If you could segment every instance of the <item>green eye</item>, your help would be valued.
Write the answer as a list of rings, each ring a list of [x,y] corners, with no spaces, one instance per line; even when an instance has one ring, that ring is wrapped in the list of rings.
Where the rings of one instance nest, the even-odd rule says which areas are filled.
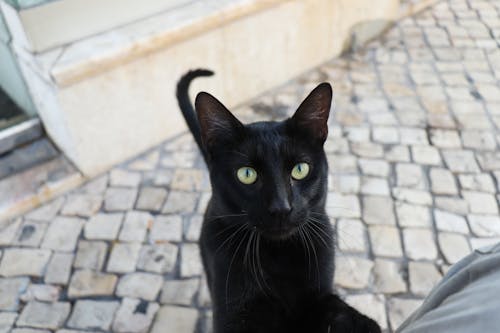
[[[308,174],[310,169],[309,164],[308,164],[304,162],[296,164],[292,170],[291,174],[293,179],[297,180],[301,180],[305,178]]]
[[[257,173],[256,170],[250,167],[240,167],[237,172],[237,176],[240,182],[247,185],[252,184],[256,181],[257,177]]]

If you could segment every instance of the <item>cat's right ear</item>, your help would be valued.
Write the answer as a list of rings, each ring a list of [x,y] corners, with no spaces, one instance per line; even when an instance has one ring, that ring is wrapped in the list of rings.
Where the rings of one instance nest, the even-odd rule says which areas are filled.
[[[236,138],[242,134],[244,128],[242,123],[220,102],[213,96],[205,92],[200,92],[196,97],[195,102],[195,106],[200,126],[201,138],[204,145],[208,150],[216,144],[221,143],[225,141],[238,139]]]

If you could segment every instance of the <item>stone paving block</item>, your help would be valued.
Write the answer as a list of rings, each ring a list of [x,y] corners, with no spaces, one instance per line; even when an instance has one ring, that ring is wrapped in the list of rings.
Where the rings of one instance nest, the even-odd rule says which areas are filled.
[[[366,142],[370,141],[370,129],[369,127],[359,126],[349,126],[344,128],[345,134],[348,140],[352,142]],[[325,149],[327,149],[326,146]]]
[[[339,192],[345,194],[349,194],[358,193],[360,189],[360,177],[357,175],[335,174],[329,177],[330,184],[329,182],[329,190]]]
[[[334,277],[335,284],[343,288],[356,289],[362,289],[367,288],[370,282],[370,278],[374,263],[367,259],[350,256],[337,256],[335,259],[336,263],[335,278]]]
[[[105,195],[104,202],[104,209],[109,212],[126,211],[132,209],[134,205],[137,195],[137,189],[133,188],[117,188],[107,188]]]
[[[119,305],[119,301],[104,301],[82,300],[78,300],[75,304],[71,316],[68,321],[67,325],[72,328],[80,329],[107,330],[110,328],[116,311]]]
[[[29,278],[23,277],[17,278],[0,278],[0,311],[13,311],[17,311],[19,307],[19,303],[21,294],[25,292],[30,282]],[[0,312],[1,316],[3,312]]]
[[[397,183],[397,187],[406,187],[418,189],[426,189],[426,182],[424,174],[421,166],[414,164],[409,164],[399,163],[396,165]]]
[[[0,276],[10,277],[27,275],[35,277],[39,277],[43,275],[46,266],[51,256],[51,251],[47,250],[35,249],[13,248],[9,248],[4,251],[0,264]]]
[[[343,252],[366,253],[367,249],[366,238],[366,229],[361,221],[356,219],[341,219],[337,222],[336,229],[336,240],[338,248]]]
[[[469,239],[471,246],[472,250],[475,250],[482,249],[497,245],[500,241],[500,237],[497,237],[493,238],[471,238]]]
[[[436,224],[437,229],[441,231],[455,232],[457,233],[468,234],[469,230],[466,219],[462,216],[452,213],[437,209],[434,209],[434,217]]]
[[[431,195],[428,191],[424,190],[420,190],[412,189],[397,187],[392,187],[392,194],[395,199],[401,202],[405,202],[411,204],[431,206],[433,201]]]
[[[23,327],[25,326],[44,329],[56,329],[62,326],[69,314],[71,307],[70,303],[66,302],[44,303],[35,301],[31,301],[25,306],[18,319],[15,325]]]
[[[173,191],[171,191],[168,196],[165,204],[161,212],[165,214],[172,213],[182,213],[191,212],[195,210],[198,199],[198,195],[196,193]]]
[[[73,273],[68,290],[68,297],[72,298],[76,298],[94,296],[109,296],[113,294],[117,280],[116,275],[97,272],[85,269],[86,270],[79,270]]]
[[[399,225],[403,227],[431,227],[431,219],[430,212],[429,208],[425,206],[421,206],[413,204],[409,204],[398,202],[396,202],[396,209]]]
[[[136,272],[134,273],[127,274],[121,277],[117,286],[116,293],[117,296],[124,297],[138,298],[151,301],[154,301],[159,293],[163,283],[163,277],[160,275],[150,273]]]
[[[56,302],[59,298],[61,289],[58,287],[50,285],[38,284],[32,284],[28,286],[26,291],[21,295],[20,299],[25,303],[36,300],[36,301],[49,302]]]
[[[373,140],[376,142],[384,144],[394,144],[399,143],[399,132],[397,127],[381,127],[377,126],[375,127],[374,127],[372,132]]]
[[[392,330],[394,331],[422,304],[422,300],[399,298],[392,298],[387,301],[388,305],[389,319]]]
[[[110,186],[115,187],[131,187],[133,188],[138,187],[141,181],[141,174],[138,172],[134,172],[121,169],[112,169],[109,175]]]
[[[376,224],[395,225],[394,208],[393,204],[393,200],[389,197],[377,196],[363,196],[363,220],[368,224]]]
[[[338,155],[328,154],[327,156],[329,168],[330,172],[335,173],[357,173],[357,158],[351,155]]]
[[[361,177],[361,188],[360,190],[362,194],[369,195],[374,195],[389,196],[390,192],[388,182],[385,178],[370,177]]]
[[[383,331],[387,328],[387,320],[385,308],[384,304],[385,300],[384,296],[379,295],[365,294],[359,295],[351,295],[346,297],[345,301],[350,305],[362,313],[368,316],[376,321],[380,326]]]
[[[389,163],[383,160],[371,159],[360,158],[358,161],[361,170],[364,175],[380,177],[387,177],[389,173]]]
[[[181,277],[188,277],[201,274],[203,270],[199,250],[198,244],[183,244],[181,248],[181,260],[180,273]]]
[[[6,333],[10,332],[13,325],[18,315],[17,313],[1,312],[0,315],[0,333]]]
[[[48,226],[48,223],[32,221],[23,221],[22,225],[18,230],[14,239],[12,243],[14,245],[26,247],[38,247],[40,244]]]
[[[459,150],[443,150],[442,153],[446,165],[450,171],[460,173],[479,173],[480,169],[474,157],[474,155],[471,151]]]
[[[182,241],[183,226],[183,222],[181,216],[177,215],[158,215],[154,220],[152,228],[150,232],[150,240],[155,243],[169,241],[173,241],[178,242]]]
[[[415,163],[426,165],[441,165],[441,158],[439,152],[435,147],[427,146],[413,146],[411,149],[413,159]]]
[[[112,326],[112,332],[127,333],[131,332],[136,333],[144,333],[148,332],[154,317],[159,308],[159,304],[131,298],[123,298],[120,306],[116,313]]]
[[[185,191],[189,192],[192,191],[200,191],[202,188],[203,171],[196,169],[179,169],[181,168],[175,170],[173,181],[172,179],[171,188],[172,190]]]
[[[459,175],[459,181],[462,189],[466,190],[483,192],[494,193],[496,192],[494,183],[492,177],[488,174],[477,174],[475,175]]]
[[[138,199],[136,205],[136,209],[141,210],[153,211],[157,212],[161,210],[167,196],[167,191],[162,188],[149,187],[145,187],[140,189]]]
[[[438,240],[440,248],[446,260],[449,264],[453,264],[457,262],[466,256],[471,252],[469,243],[466,237],[462,235],[449,233],[438,233]]]
[[[398,263],[388,260],[380,259],[376,259],[373,270],[374,280],[374,288],[376,292],[381,293],[388,294],[401,293],[406,292],[407,289],[406,284],[401,273],[402,269]]]
[[[46,283],[66,285],[69,280],[71,272],[71,268],[73,261],[74,255],[70,253],[61,253],[55,252],[52,257],[47,267],[44,280]]]
[[[408,147],[404,146],[390,146],[385,152],[385,159],[390,162],[410,162],[410,153]]]
[[[132,272],[135,270],[139,255],[141,247],[141,243],[117,243],[113,245],[107,266],[107,272],[123,273],[127,273]]]
[[[420,128],[406,127],[401,127],[399,129],[401,140],[401,144],[408,145],[429,145],[429,142],[427,138],[427,134],[425,130]]]
[[[480,237],[493,237],[500,236],[500,216],[477,215],[471,214],[467,216],[472,232],[476,235]]]
[[[166,155],[161,161],[161,166],[168,168],[179,168],[177,167],[186,168],[193,168],[195,160],[197,156],[196,152],[190,151],[173,151]]]
[[[122,228],[119,235],[119,240],[129,242],[142,242],[146,239],[147,230],[153,223],[154,219],[152,215],[146,212],[130,211],[126,213]]]
[[[441,148],[461,148],[461,142],[460,137],[457,131],[451,130],[434,129],[430,131],[430,139],[433,146]]]
[[[435,199],[435,204],[437,208],[450,212],[461,215],[465,215],[469,212],[468,203],[464,199],[456,197],[452,197],[436,196]]]
[[[462,191],[462,196],[468,202],[470,212],[474,214],[487,214],[498,215],[499,211],[498,208],[498,204],[496,199],[494,195],[480,192],[468,191]]]
[[[435,285],[440,281],[442,277],[435,265],[431,263],[410,261],[408,266],[409,276],[410,289],[412,293],[418,296],[426,296]]]
[[[382,158],[384,154],[383,147],[379,144],[377,144],[369,142],[360,142],[358,143],[352,143],[351,148],[353,153],[358,156],[360,157],[373,158]]]
[[[203,217],[204,216],[196,214],[198,215],[193,215],[189,220],[189,224],[184,236],[187,241],[197,242],[199,239],[201,232],[202,225],[203,221]]]
[[[158,273],[167,273],[172,272],[175,267],[178,251],[178,246],[166,243],[165,244],[145,245],[141,248],[137,264],[137,268],[141,270]]]
[[[500,169],[500,154],[499,150],[494,152],[493,152],[476,153],[477,159],[482,169],[486,171],[495,171]]]
[[[369,226],[369,231],[370,239],[373,251],[376,256],[393,257],[402,257],[402,249],[401,242],[398,230],[396,227],[388,226]]]
[[[361,210],[358,198],[354,195],[343,195],[339,193],[333,192],[329,192],[327,199],[326,206],[326,210],[328,215],[333,218],[357,218],[361,217]]]
[[[409,258],[417,260],[424,259],[433,260],[437,258],[437,251],[436,246],[434,242],[432,230],[428,229],[423,229],[409,228],[403,230],[403,237],[405,249],[406,254]]]
[[[102,269],[106,256],[108,247],[106,243],[101,241],[85,241],[83,240],[78,243],[78,248],[76,254],[75,260],[73,266],[76,268],[84,268],[96,270],[98,271]]]
[[[25,215],[26,218],[30,220],[48,222],[52,221],[55,217],[66,200],[63,196],[58,198],[49,202]]]
[[[22,219],[18,218],[19,219],[7,220],[0,221],[0,246],[6,246],[11,245],[22,223]]]
[[[70,217],[57,217],[49,226],[41,246],[43,248],[58,251],[74,251],[82,228],[85,221],[83,219]]]
[[[167,326],[171,332],[182,333],[190,333],[194,332],[198,318],[198,311],[194,309],[175,306],[162,306],[158,311],[153,325],[150,332],[153,333],[164,333]]]
[[[151,184],[155,186],[162,187],[169,186],[173,178],[174,172],[174,170],[156,170],[150,174],[151,176]]]
[[[166,280],[163,286],[160,298],[160,303],[164,304],[183,305],[188,306],[192,305],[195,295],[198,291],[200,284],[200,280],[196,278],[192,279],[178,280]]]
[[[90,218],[84,227],[84,234],[85,238],[95,240],[113,240],[117,238],[120,229],[124,214],[120,213],[104,214],[106,213],[100,213]]]
[[[431,189],[434,194],[443,195],[457,195],[458,191],[457,186],[455,182],[455,179],[452,173],[446,169],[432,168],[430,171]]]
[[[61,211],[62,215],[74,216],[89,217],[95,214],[100,208],[102,204],[103,198],[100,194],[70,194],[67,198],[65,203]]]
[[[464,147],[477,150],[490,150],[492,151],[496,149],[497,145],[495,138],[491,132],[485,131],[466,130],[461,132]]]

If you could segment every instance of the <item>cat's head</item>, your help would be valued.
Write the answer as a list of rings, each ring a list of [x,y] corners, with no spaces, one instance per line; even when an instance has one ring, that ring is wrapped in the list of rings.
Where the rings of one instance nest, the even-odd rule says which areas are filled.
[[[202,141],[206,151],[215,204],[226,212],[246,214],[240,221],[259,231],[264,237],[272,239],[283,239],[293,235],[301,224],[314,217],[314,212],[319,213],[323,210],[326,194],[328,168],[323,146],[328,134],[328,120],[332,97],[332,89],[328,83],[322,83],[311,92],[298,108],[292,117],[280,122],[260,122],[243,125],[222,103],[208,93],[198,93],[195,104],[200,126]]]

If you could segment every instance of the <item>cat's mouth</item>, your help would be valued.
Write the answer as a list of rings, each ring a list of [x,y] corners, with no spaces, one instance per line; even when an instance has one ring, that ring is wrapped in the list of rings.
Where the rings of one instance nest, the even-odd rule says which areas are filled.
[[[294,235],[297,231],[299,227],[292,225],[285,225],[283,226],[267,228],[261,232],[263,236],[272,240],[284,240],[289,238]]]

